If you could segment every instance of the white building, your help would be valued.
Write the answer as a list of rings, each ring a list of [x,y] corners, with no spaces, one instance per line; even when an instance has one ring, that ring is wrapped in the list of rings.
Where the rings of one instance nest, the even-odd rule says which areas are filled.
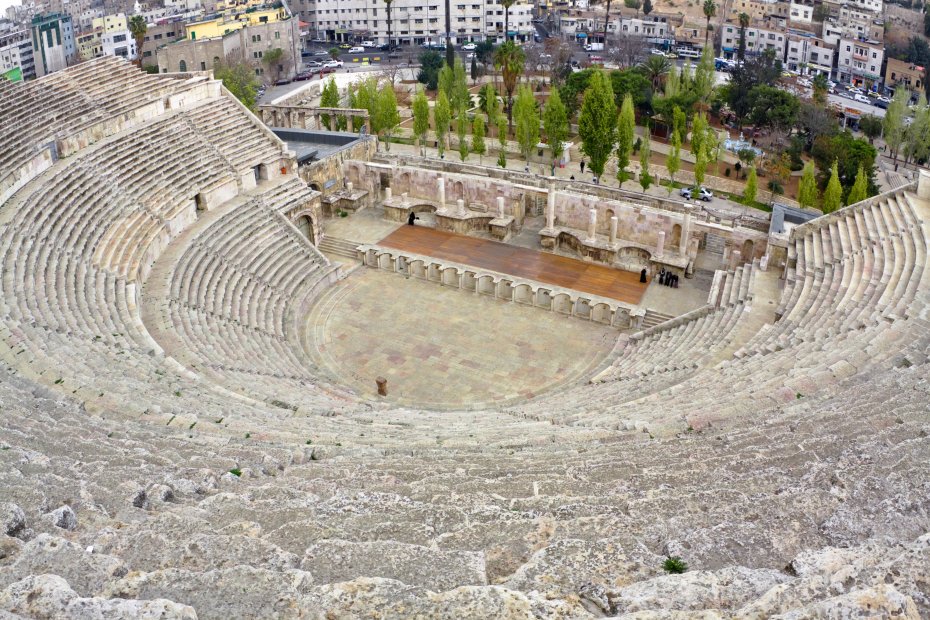
[[[666,17],[662,16],[654,16],[650,15],[642,18],[624,18],[620,20],[620,33],[636,36],[642,36],[646,37],[646,41],[651,44],[666,44],[671,45],[674,41],[672,31]]]
[[[777,58],[781,60],[785,57],[786,36],[784,32],[751,27],[745,29],[746,46],[745,50],[747,55],[761,53],[767,49],[774,49]],[[734,57],[738,52],[740,37],[740,26],[727,23],[722,27],[721,42],[721,47],[725,57],[730,58]]]
[[[791,2],[789,9],[789,20],[794,23],[805,24],[811,24],[813,17],[813,7],[809,5],[793,2]]]
[[[132,60],[136,58],[136,46],[135,41],[128,29],[122,31],[104,32],[101,36],[101,40],[104,56],[116,56]]]
[[[797,71],[803,74],[813,75],[822,74],[829,77],[832,73],[835,49],[822,39],[814,36],[809,33],[800,33],[789,33],[784,64],[788,70]]]
[[[49,15],[38,15],[32,19],[30,31],[33,47],[36,75],[40,77],[67,67],[71,59],[76,58],[77,51],[71,16],[62,14],[51,14]]]
[[[36,73],[31,39],[29,30],[22,29],[4,33],[0,38],[0,73],[4,73],[13,69],[19,68],[24,79],[31,79],[36,77]]]
[[[860,40],[843,38],[839,40],[838,48],[837,81],[854,85],[869,87],[881,81],[881,70],[884,52],[883,44],[874,40]]]
[[[309,23],[312,36],[333,41],[373,40],[381,44],[388,43],[388,9],[382,0],[300,0],[290,4],[292,9],[299,12],[302,20]],[[390,4],[391,36],[395,43],[405,44],[440,43],[445,41],[445,0],[395,0]],[[452,0],[450,22],[452,43],[487,40],[501,41],[505,39],[505,11],[499,0]],[[535,29],[532,23],[533,5],[525,0],[519,0],[509,8],[509,37],[522,41],[531,39]]]

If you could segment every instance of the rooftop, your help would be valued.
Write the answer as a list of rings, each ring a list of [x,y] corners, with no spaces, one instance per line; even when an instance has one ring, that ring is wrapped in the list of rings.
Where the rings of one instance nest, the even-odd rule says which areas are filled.
[[[363,135],[350,132],[340,132],[271,127],[272,131],[287,144],[288,149],[296,153],[298,164],[302,164],[322,159],[353,145],[358,141],[364,139]]]

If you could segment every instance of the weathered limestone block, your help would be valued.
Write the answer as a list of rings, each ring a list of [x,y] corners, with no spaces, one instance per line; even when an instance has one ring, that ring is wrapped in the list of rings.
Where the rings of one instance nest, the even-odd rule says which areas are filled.
[[[55,527],[67,530],[73,530],[77,528],[77,518],[74,512],[70,506],[65,505],[58,508],[51,512],[46,514],[46,516]]]
[[[25,514],[21,508],[15,504],[11,503],[5,503],[0,506],[0,526],[6,536],[20,537],[26,530]]]
[[[104,591],[104,595],[110,597],[152,599],[163,598],[191,606],[195,609],[199,620],[239,618],[247,617],[262,618],[294,618],[303,617],[298,602],[302,594],[306,593],[313,584],[313,577],[304,571],[290,570],[281,572],[242,566],[233,568],[203,572],[169,569],[145,573],[131,573],[123,579],[108,586]]]
[[[790,579],[786,574],[773,570],[754,570],[742,567],[731,567],[715,571],[691,571],[678,575],[666,575],[635,583],[609,593],[608,597],[616,613],[626,613],[642,611],[657,611],[668,609],[700,611],[710,609],[735,610],[758,598],[771,588]]]
[[[163,599],[147,600],[131,600],[96,598],[83,598],[70,588],[67,581],[59,576],[50,574],[28,577],[11,585],[0,593],[0,610],[31,618],[54,620],[60,618],[132,618],[142,620],[195,620],[199,617],[191,607]]]
[[[36,538],[23,546],[12,565],[0,572],[0,588],[31,575],[47,573],[56,574],[65,578],[77,593],[83,596],[91,596],[99,592],[106,583],[122,577],[127,573],[127,568],[122,560],[109,555],[89,552],[83,547],[67,540],[46,534],[39,534]]]
[[[316,581],[326,583],[349,580],[361,575],[399,580],[410,585],[417,585],[435,591],[449,590],[461,585],[485,585],[487,580],[483,555],[479,553],[436,550],[421,546],[387,541],[365,542],[358,543],[341,540],[325,540],[309,547],[306,551],[301,568],[312,573]]]

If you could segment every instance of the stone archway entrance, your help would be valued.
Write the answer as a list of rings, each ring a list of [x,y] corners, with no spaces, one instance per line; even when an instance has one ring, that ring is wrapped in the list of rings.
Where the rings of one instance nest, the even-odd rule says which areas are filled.
[[[314,245],[316,245],[316,238],[315,240],[313,221],[309,215],[301,215],[296,219],[295,224],[299,231]]]

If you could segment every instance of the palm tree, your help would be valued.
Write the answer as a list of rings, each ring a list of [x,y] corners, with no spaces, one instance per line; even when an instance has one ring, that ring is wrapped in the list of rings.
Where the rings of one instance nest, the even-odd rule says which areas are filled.
[[[505,10],[505,41],[510,40],[509,33],[509,8],[514,4],[516,0],[501,0],[501,4]]]
[[[707,46],[710,29],[710,21],[716,14],[717,7],[714,0],[705,0],[703,6],[703,12],[706,18],[707,26],[706,24],[705,41],[705,47]]]
[[[738,58],[741,62],[744,58],[745,52],[745,33],[750,21],[749,15],[744,12],[741,12],[738,17],[740,28],[740,35],[738,53]]]
[[[512,116],[513,94],[519,75],[524,71],[525,55],[523,48],[508,40],[496,49],[494,59],[495,68],[501,72],[504,86],[507,96],[506,105],[508,122],[512,127]]]
[[[645,76],[651,80],[652,84],[652,88],[654,93],[658,92],[664,76],[668,73],[671,68],[671,63],[668,58],[664,56],[654,55],[650,54],[648,58],[639,65],[641,70]]]
[[[135,40],[137,56],[135,62],[139,66],[141,67],[142,59],[142,49],[145,35],[147,31],[147,25],[144,18],[140,15],[133,15],[129,20],[128,26],[131,34]]]
[[[609,15],[611,0],[607,0],[606,4],[605,21],[603,35],[603,42],[605,53],[607,49],[607,38],[609,19]]]

